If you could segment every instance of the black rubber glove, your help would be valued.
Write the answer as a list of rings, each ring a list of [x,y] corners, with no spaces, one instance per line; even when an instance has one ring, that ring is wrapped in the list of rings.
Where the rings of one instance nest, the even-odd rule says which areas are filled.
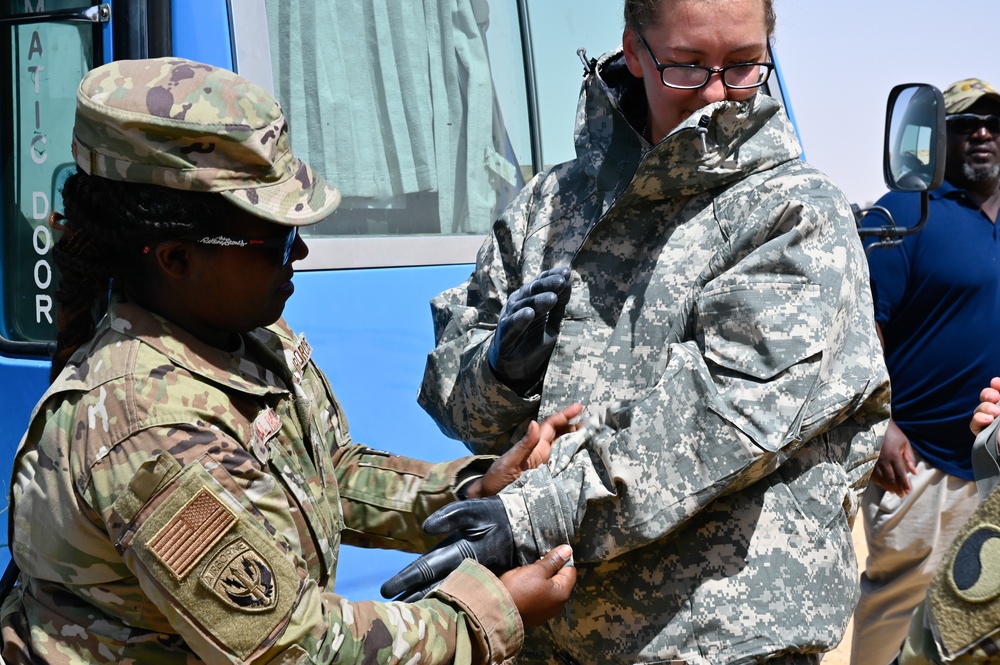
[[[384,598],[400,597],[408,601],[419,599],[457,568],[465,558],[472,558],[496,573],[501,573],[514,567],[514,547],[512,530],[503,504],[499,497],[491,497],[453,502],[438,510],[425,520],[422,530],[429,535],[438,535],[454,532],[450,537],[417,559],[382,585],[380,591]]]
[[[555,344],[561,319],[570,296],[570,268],[565,266],[543,271],[533,280],[513,292],[500,312],[496,330],[489,346],[488,355],[489,362],[495,374],[508,386],[522,394],[539,380]]]

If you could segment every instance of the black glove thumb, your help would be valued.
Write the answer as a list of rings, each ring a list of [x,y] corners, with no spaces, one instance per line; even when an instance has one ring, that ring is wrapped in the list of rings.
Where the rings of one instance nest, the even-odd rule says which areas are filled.
[[[451,503],[432,514],[423,524],[424,531],[430,535],[452,533],[450,537],[410,564],[383,584],[380,591],[384,598],[392,598],[403,593],[410,594],[444,578],[456,569],[465,558],[472,558],[495,572],[502,572],[514,567],[514,554],[513,533],[503,504],[499,497],[494,496],[481,499],[473,499]]]

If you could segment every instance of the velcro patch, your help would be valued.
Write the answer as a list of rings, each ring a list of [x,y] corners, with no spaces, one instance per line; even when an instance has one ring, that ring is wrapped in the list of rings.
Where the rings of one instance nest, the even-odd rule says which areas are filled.
[[[272,407],[268,407],[257,416],[252,425],[253,431],[250,446],[252,452],[262,464],[266,465],[269,461],[270,453],[268,442],[281,430],[281,418]]]
[[[1000,626],[1000,543],[1000,489],[995,489],[980,504],[949,546],[931,581],[928,591],[931,627],[943,661],[950,662],[966,654],[982,652],[996,654]]]
[[[237,517],[226,505],[207,489],[201,489],[181,509],[149,542],[149,549],[178,580],[183,579],[198,562],[205,553],[228,532],[237,521]]]
[[[269,610],[276,606],[278,598],[278,590],[273,570],[264,557],[242,538],[237,538],[232,542],[226,545],[217,553],[207,565],[200,576],[200,581],[227,605],[239,611],[248,612],[261,612]]]
[[[300,372],[309,360],[312,354],[312,350],[311,346],[306,339],[304,334],[300,334],[296,344],[292,350],[292,354],[293,364],[295,371]]]

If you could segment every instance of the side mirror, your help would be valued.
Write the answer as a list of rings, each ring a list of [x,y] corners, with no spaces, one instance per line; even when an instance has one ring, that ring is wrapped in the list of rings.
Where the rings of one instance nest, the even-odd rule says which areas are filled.
[[[890,94],[887,108],[883,166],[885,183],[890,190],[923,192],[940,186],[944,178],[946,139],[944,103],[942,94],[936,87],[924,84],[903,84],[893,88]]]
[[[944,179],[946,147],[946,130],[943,94],[936,87],[926,84],[910,83],[894,86],[888,98],[883,156],[883,173],[886,186],[893,191],[920,193],[922,213],[917,224],[910,227],[897,226],[890,213],[883,208],[878,207],[861,210],[858,220],[872,210],[878,210],[888,223],[882,226],[859,229],[861,237],[878,236],[878,241],[868,245],[867,252],[877,247],[888,247],[900,244],[904,236],[919,232],[928,220],[928,192],[940,186]]]

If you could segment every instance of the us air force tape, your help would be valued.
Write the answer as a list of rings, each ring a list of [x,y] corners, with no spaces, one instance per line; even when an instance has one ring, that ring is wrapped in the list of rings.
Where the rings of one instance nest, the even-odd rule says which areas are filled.
[[[975,511],[950,546],[933,578],[928,592],[930,605],[932,631],[944,662],[951,662],[964,655],[1000,656],[1000,556],[1000,491],[994,490]]]

